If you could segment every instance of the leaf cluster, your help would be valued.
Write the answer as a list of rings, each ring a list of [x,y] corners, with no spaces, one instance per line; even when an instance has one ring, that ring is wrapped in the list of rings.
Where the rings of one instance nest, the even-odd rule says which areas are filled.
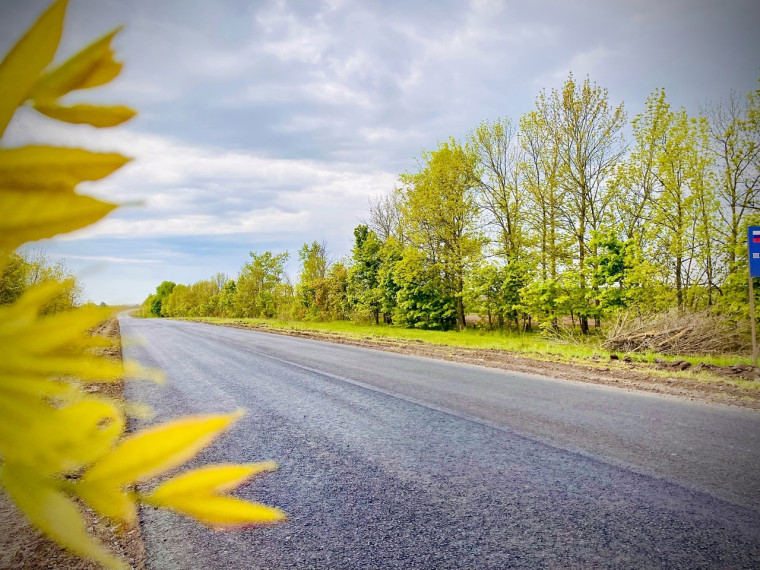
[[[84,383],[120,381],[123,376],[146,377],[156,376],[128,362],[125,366],[93,352],[105,341],[88,332],[111,314],[108,309],[88,305],[63,312],[46,310],[66,287],[66,281],[52,278],[31,286],[3,288],[10,295],[0,307],[0,484],[32,523],[66,548],[110,568],[128,568],[89,534],[78,503],[82,502],[101,515],[125,525],[135,524],[138,503],[168,508],[193,517],[215,528],[281,520],[285,515],[277,509],[244,501],[226,494],[257,473],[276,468],[272,462],[201,467],[176,475],[146,491],[135,491],[135,487],[179,467],[209,445],[238,419],[242,412],[187,417],[156,425],[124,437],[126,414],[123,406],[114,400],[90,395]],[[12,251],[25,243],[80,229],[105,217],[116,205],[76,192],[79,182],[101,180],[130,160],[120,154],[94,152],[83,149],[38,145],[0,149],[0,272],[5,283],[22,281],[23,258]],[[105,128],[119,124],[135,115],[127,106],[69,105],[60,100],[72,91],[100,86],[117,77],[122,65],[115,61],[111,42],[118,29],[97,40],[61,64],[51,65],[62,31],[67,1],[54,1],[0,63],[0,135],[4,131],[19,105],[26,105],[53,119]]]

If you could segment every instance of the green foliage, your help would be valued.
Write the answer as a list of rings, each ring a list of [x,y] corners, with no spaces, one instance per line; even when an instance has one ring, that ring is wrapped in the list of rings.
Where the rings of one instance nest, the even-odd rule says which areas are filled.
[[[400,260],[395,264],[393,278],[398,289],[396,293],[396,305],[394,311],[394,321],[403,326],[425,329],[448,330],[457,325],[457,300],[452,294],[446,295],[447,286],[443,281],[441,264],[432,264],[415,248],[406,248]]]
[[[58,312],[72,310],[81,302],[81,288],[76,278],[68,271],[61,262],[52,264],[42,252],[32,255],[20,253],[13,253],[7,257],[5,265],[0,272],[0,305],[14,302],[22,296],[30,288],[47,283],[57,283],[59,287],[59,292],[40,308],[40,314],[50,314]]]
[[[276,317],[290,301],[290,287],[286,280],[284,272],[284,266],[290,255],[286,252],[275,255],[268,251],[258,254],[250,251],[251,260],[242,267],[235,287],[234,300],[234,311],[236,316],[249,317]]]
[[[469,145],[477,158],[479,174],[478,179],[479,201],[483,209],[488,212],[491,224],[495,229],[494,244],[499,255],[507,260],[522,261],[527,253],[528,241],[527,213],[528,197],[523,189],[522,171],[523,153],[518,143],[516,129],[507,117],[494,122],[483,121],[470,135]]]
[[[355,243],[352,253],[352,265],[348,273],[348,285],[347,296],[350,303],[361,317],[370,318],[379,325],[379,317],[383,304],[380,277],[380,270],[383,263],[381,252],[383,245],[375,232],[371,230],[365,225],[359,225],[354,230]]]
[[[229,303],[216,310],[222,315],[284,315],[304,320],[350,319],[410,327],[447,330],[464,327],[466,312],[478,312],[483,326],[529,328],[535,317],[543,328],[558,329],[570,322],[586,335],[624,310],[639,315],[671,309],[694,310],[711,307],[733,321],[747,316],[745,225],[760,222],[757,206],[760,185],[760,88],[742,99],[733,96],[698,117],[672,108],[663,89],[654,90],[632,122],[633,139],[628,146],[622,138],[627,119],[623,104],[613,104],[607,91],[587,78],[579,83],[571,73],[560,88],[538,93],[534,108],[514,123],[508,118],[482,122],[471,132],[464,146],[452,138],[421,154],[417,170],[400,174],[398,187],[387,195],[370,199],[368,222],[355,227],[351,257],[331,266],[324,243],[306,243],[298,252],[300,268],[293,294],[283,278],[283,302],[274,310],[230,310]]]
[[[514,261],[508,265],[499,265],[491,263],[481,265],[471,271],[467,286],[466,296],[469,306],[476,308],[482,320],[487,323],[489,327],[496,326],[501,330],[504,326],[514,324],[515,328],[519,330],[519,319],[525,315],[526,304],[524,297],[524,291],[533,272],[527,262]]]
[[[143,307],[147,316],[154,317],[170,316],[167,309],[165,310],[164,306],[168,298],[171,294],[176,285],[174,282],[168,281],[163,281],[156,289],[156,293],[148,297],[143,303]]]
[[[478,260],[482,252],[484,240],[478,229],[479,206],[476,199],[475,190],[478,184],[477,167],[477,156],[470,150],[451,139],[447,142],[440,143],[437,150],[423,152],[422,157],[424,164],[418,172],[404,174],[400,178],[404,188],[401,198],[402,225],[410,246],[416,249],[421,255],[414,257],[429,266],[424,270],[437,278],[424,286],[428,290],[434,282],[439,288],[440,302],[445,306],[453,298],[456,306],[455,316],[457,324],[460,329],[465,327],[465,312],[463,302],[465,272],[470,266]],[[409,271],[404,269],[404,282],[415,282]],[[398,311],[410,304],[406,296],[404,302],[399,298]],[[445,323],[444,310],[439,320]]]
[[[298,282],[296,286],[297,314],[300,318],[317,319],[321,318],[328,313],[327,305],[328,291],[327,274],[328,264],[326,248],[326,244],[315,241],[310,244],[304,244],[298,253],[301,266]]]

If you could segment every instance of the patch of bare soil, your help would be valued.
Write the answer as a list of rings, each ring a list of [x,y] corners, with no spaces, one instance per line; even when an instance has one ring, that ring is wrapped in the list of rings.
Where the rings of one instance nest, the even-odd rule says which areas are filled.
[[[71,570],[95,570],[101,567],[97,564],[81,559],[69,553],[30,525],[6,495],[0,489],[0,568],[12,570],[62,569]],[[145,551],[139,527],[124,528],[96,514],[88,509],[83,510],[88,528],[96,538],[116,555],[125,560],[136,570],[146,570]],[[92,332],[113,339],[113,345],[99,350],[103,354],[114,359],[122,359],[119,326],[118,319],[112,318]],[[123,382],[104,384],[94,384],[87,387],[88,391],[124,401]]]
[[[688,362],[659,361],[652,363],[634,361],[627,357],[606,359],[599,357],[569,363],[551,359],[546,355],[527,356],[522,353],[493,349],[477,349],[440,345],[416,341],[372,337],[354,338],[330,332],[289,330],[240,322],[220,325],[313,339],[392,352],[483,366],[505,370],[546,376],[561,379],[678,396],[700,401],[728,404],[760,410],[760,369],[745,365],[721,366],[702,364],[693,367],[691,371],[708,373],[713,377],[708,381],[679,377],[676,373],[691,367]],[[752,381],[753,386],[739,386],[730,380],[743,380]]]

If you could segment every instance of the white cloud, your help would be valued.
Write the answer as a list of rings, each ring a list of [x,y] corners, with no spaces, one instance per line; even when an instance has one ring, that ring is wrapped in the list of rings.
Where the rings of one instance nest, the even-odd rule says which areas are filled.
[[[291,213],[272,208],[241,213],[235,217],[223,217],[203,214],[175,216],[158,219],[127,219],[111,218],[89,227],[60,237],[61,242],[105,237],[112,238],[136,238],[178,236],[208,237],[213,236],[246,235],[253,236],[271,234],[285,235],[300,231],[310,217],[310,212],[304,211]]]
[[[259,13],[256,18],[260,30],[269,38],[260,44],[260,50],[274,56],[283,61],[296,61],[313,64],[318,63],[332,40],[331,34],[317,20],[308,25],[301,22],[292,11],[288,10],[285,2],[279,1],[270,9]]]
[[[161,263],[161,260],[155,259],[150,259],[130,258],[114,256],[96,255],[88,255],[74,254],[63,252],[57,252],[56,257],[81,260],[119,263],[136,264],[150,264]]]
[[[311,229],[318,232],[321,225],[336,227],[353,223],[356,213],[366,208],[367,196],[391,189],[396,175],[381,171],[367,171],[365,166],[347,163],[265,157],[251,152],[189,145],[168,138],[121,129],[113,130],[106,133],[63,129],[58,124],[26,113],[9,128],[9,138],[16,144],[41,140],[54,144],[81,144],[85,147],[121,151],[139,157],[105,180],[81,185],[79,190],[121,203],[141,201],[146,207],[122,208],[95,226],[58,238],[62,240],[80,240],[98,237],[135,238],[166,236],[279,236],[283,239]]]

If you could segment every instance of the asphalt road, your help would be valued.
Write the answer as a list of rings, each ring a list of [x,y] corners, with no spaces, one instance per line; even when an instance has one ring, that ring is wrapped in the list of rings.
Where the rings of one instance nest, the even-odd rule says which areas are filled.
[[[128,383],[128,398],[154,406],[159,421],[186,414],[246,409],[250,412],[228,434],[199,458],[199,462],[277,460],[281,470],[262,476],[237,492],[240,496],[284,509],[291,518],[284,524],[232,533],[216,533],[171,513],[143,508],[141,516],[150,569],[350,568],[760,568],[760,414],[752,411],[407,356],[308,340],[186,322],[121,318],[125,357],[165,371],[169,383],[161,387],[142,381]]]

